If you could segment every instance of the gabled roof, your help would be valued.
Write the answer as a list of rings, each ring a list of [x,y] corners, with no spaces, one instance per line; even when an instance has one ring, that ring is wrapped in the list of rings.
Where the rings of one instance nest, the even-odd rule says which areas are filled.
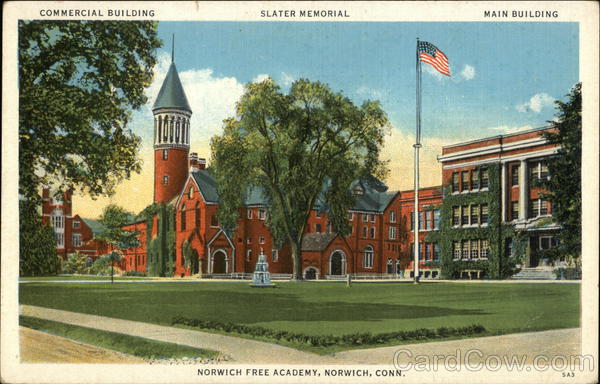
[[[308,233],[303,236],[301,247],[301,251],[322,251],[326,249],[334,238],[338,235],[337,234],[331,233]]]
[[[91,229],[94,236],[98,235],[104,232],[105,231],[105,227],[97,220],[85,218],[81,217],[81,220]]]
[[[383,212],[398,192],[387,192],[387,186],[377,179],[370,180],[361,180],[355,181],[350,188],[360,187],[363,192],[362,195],[355,195],[356,201],[352,209],[358,211]],[[219,199],[216,182],[207,170],[195,170],[191,174],[204,198],[207,203],[218,203]],[[268,202],[261,187],[253,187],[248,192],[244,204],[246,206],[268,205]],[[316,209],[326,209],[325,205],[319,200],[316,205]]]
[[[192,113],[191,107],[190,107],[179,77],[174,61],[172,62],[152,109],[155,110],[162,108],[169,108],[182,109]]]

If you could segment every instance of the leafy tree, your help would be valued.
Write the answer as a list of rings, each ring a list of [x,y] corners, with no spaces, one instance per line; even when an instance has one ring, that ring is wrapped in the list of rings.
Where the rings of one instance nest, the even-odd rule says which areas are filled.
[[[378,102],[368,101],[358,107],[340,93],[334,93],[327,85],[303,79],[294,82],[288,94],[284,94],[270,78],[262,82],[246,84],[245,92],[237,106],[237,116],[224,121],[224,133],[211,140],[212,164],[211,171],[215,175],[220,201],[218,217],[222,227],[229,232],[235,229],[239,209],[242,205],[249,188],[259,187],[268,202],[268,216],[267,223],[278,247],[286,241],[290,244],[293,260],[293,279],[302,280],[301,244],[306,223],[311,210],[316,207],[328,211],[328,216],[338,233],[345,235],[350,231],[346,213],[354,201],[349,189],[355,179],[373,174],[382,178],[387,174],[387,165],[378,158],[389,122]]]
[[[135,231],[131,232],[122,228],[126,225],[131,222],[135,215],[114,204],[109,204],[104,210],[99,221],[105,228],[104,232],[97,236],[98,239],[105,241],[113,246],[114,250],[109,254],[109,258],[111,267],[111,283],[113,282],[114,270],[114,264],[122,259],[122,250],[138,247],[140,244],[138,238],[139,232]]]
[[[549,122],[554,129],[545,132],[544,137],[551,143],[560,145],[557,156],[548,159],[548,166],[551,177],[542,183],[549,192],[545,195],[552,204],[554,218],[563,227],[559,233],[560,244],[551,252],[555,257],[566,256],[571,259],[578,259],[581,254],[581,176],[582,132],[581,107],[581,83],[577,83],[567,96],[567,101],[556,101],[558,112],[555,120]]]
[[[157,36],[157,22],[73,21],[19,21],[19,192],[27,199],[39,200],[39,186],[54,184],[53,189],[60,191],[78,187],[94,196],[113,193],[116,183],[141,169],[140,161],[137,157],[141,139],[128,128],[131,111],[139,108],[147,102],[143,89],[150,85],[156,60],[155,51],[161,44]]]
[[[59,270],[59,262],[56,250],[56,241],[53,230],[50,226],[43,225],[36,204],[32,202],[23,200],[19,202],[20,217],[19,224],[19,251],[20,257],[19,268],[21,276],[56,275]]]
[[[68,254],[67,258],[62,265],[62,272],[69,274],[81,274],[86,273],[88,269],[86,263],[87,265],[87,256],[78,252]]]

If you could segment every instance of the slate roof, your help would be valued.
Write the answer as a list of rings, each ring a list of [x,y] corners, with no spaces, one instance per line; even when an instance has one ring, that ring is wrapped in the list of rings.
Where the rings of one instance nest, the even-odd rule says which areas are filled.
[[[183,88],[174,62],[172,62],[152,109],[154,110],[162,108],[174,108],[181,109],[192,112]]]
[[[359,187],[363,190],[363,194],[355,196],[357,201],[352,209],[358,211],[383,212],[388,205],[398,192],[387,192],[387,186],[377,179],[365,180],[356,181],[352,184],[351,189]],[[191,173],[194,179],[206,201],[210,203],[218,203],[219,199],[216,187],[216,182],[207,170],[198,170]],[[254,187],[249,192],[244,203],[245,206],[266,205],[267,201],[263,193],[263,189],[259,187]],[[323,204],[318,202],[317,205],[318,209],[327,209]]]
[[[85,218],[81,218],[87,226],[91,229],[94,236],[98,235],[104,232],[105,228],[98,220]]]
[[[301,247],[301,251],[324,251],[331,242],[337,235],[333,233],[308,233],[303,236]]]

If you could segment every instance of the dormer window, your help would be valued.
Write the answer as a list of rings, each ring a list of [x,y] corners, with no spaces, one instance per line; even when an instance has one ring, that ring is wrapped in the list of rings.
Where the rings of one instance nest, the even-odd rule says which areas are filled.
[[[364,193],[364,189],[359,185],[358,185],[353,188],[353,194],[356,196],[362,196]]]

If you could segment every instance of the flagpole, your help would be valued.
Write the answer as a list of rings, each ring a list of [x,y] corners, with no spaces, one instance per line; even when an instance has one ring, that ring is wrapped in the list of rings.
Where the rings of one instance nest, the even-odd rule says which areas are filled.
[[[413,262],[414,280],[415,285],[419,283],[419,198],[418,194],[419,190],[419,150],[421,146],[420,140],[421,128],[421,61],[419,57],[419,38],[417,38],[416,59],[416,142],[413,146],[415,150],[414,153],[414,215],[414,258]]]

